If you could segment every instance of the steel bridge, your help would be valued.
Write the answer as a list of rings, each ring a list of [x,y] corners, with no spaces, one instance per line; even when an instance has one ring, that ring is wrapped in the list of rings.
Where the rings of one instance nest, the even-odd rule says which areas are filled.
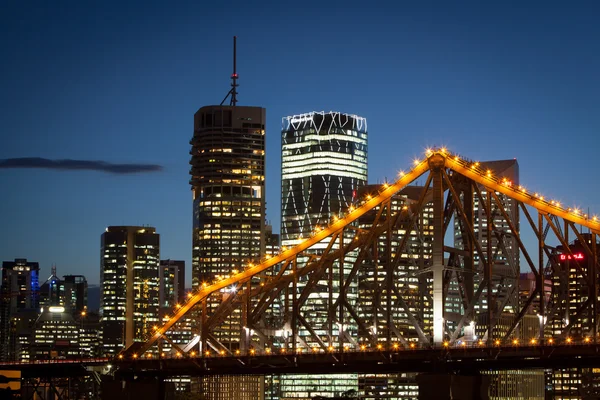
[[[600,221],[576,208],[568,208],[496,173],[484,163],[473,161],[440,147],[429,151],[406,172],[400,172],[397,180],[368,195],[291,248],[249,264],[244,270],[203,284],[182,304],[178,304],[144,342],[137,342],[119,354],[114,361],[122,371],[173,370],[175,374],[191,364],[198,373],[274,373],[278,371],[313,372],[355,370],[430,370],[460,365],[475,369],[506,365],[529,367],[571,365],[566,360],[578,357],[580,365],[598,365],[598,278],[597,235],[600,230]],[[519,293],[521,263],[532,274],[535,283],[529,292]],[[196,334],[192,343],[183,345],[173,338],[190,321]],[[403,191],[425,176],[425,183],[414,200],[408,201]],[[573,240],[579,242],[579,250],[572,249]],[[567,290],[569,284],[577,286],[578,291]]]

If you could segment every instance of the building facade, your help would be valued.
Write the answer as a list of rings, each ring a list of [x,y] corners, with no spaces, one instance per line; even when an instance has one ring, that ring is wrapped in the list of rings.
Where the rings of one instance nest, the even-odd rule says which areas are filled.
[[[124,348],[129,346],[135,341],[143,341],[159,321],[159,283],[160,238],[153,227],[129,226],[109,226],[101,237],[101,284],[102,288],[100,308],[103,352],[108,355],[114,355]]]
[[[181,260],[168,260],[160,260],[160,308],[164,307],[171,308],[185,300],[185,261]]]
[[[265,199],[265,137],[266,109],[258,107],[228,106],[207,106],[199,109],[194,116],[194,135],[192,139],[190,179],[193,199],[193,223],[192,284],[194,289],[204,282],[210,283],[218,276],[228,276],[233,269],[241,270],[250,262],[256,262],[264,253]]]
[[[2,265],[2,282],[0,288],[1,303],[0,304],[0,360],[5,361],[15,361],[18,359],[16,327],[23,318],[19,317],[18,313],[39,312],[39,264],[36,262],[28,262],[27,259],[16,259],[13,261],[4,261]]]
[[[487,320],[485,314],[490,307],[494,314],[501,314],[503,320],[514,319],[519,311],[520,252],[517,240],[510,228],[510,224],[519,230],[519,213],[517,202],[509,197],[498,192],[494,193],[500,200],[502,204],[498,204],[494,198],[487,193],[486,188],[480,185],[475,188],[468,185],[458,187],[467,210],[473,209],[470,217],[475,239],[482,247],[487,250],[487,216],[485,211],[490,203],[493,217],[493,228],[495,232],[491,236],[491,250],[494,258],[491,279],[493,304],[488,304],[487,287],[483,289],[479,302],[475,306],[475,321]],[[465,263],[462,267],[476,271],[470,284],[465,284],[470,297],[476,291],[484,276],[482,264],[478,253],[470,242],[468,235],[463,232],[460,220],[454,219],[454,247],[472,253],[472,257],[465,257]],[[512,186],[519,186],[519,167],[516,159],[480,162],[480,167],[490,175],[500,178]],[[449,286],[444,308],[445,322],[452,331],[464,313],[462,297],[456,280],[452,280]],[[500,338],[503,334],[501,330],[495,329],[490,339]],[[487,340],[488,336],[486,327],[481,338]],[[509,222],[499,210],[504,210],[508,216]],[[474,327],[478,332],[483,327]]]
[[[192,287],[196,289],[203,284],[210,284],[216,279],[228,276],[236,271],[241,271],[250,263],[257,263],[265,253],[265,137],[266,111],[263,107],[231,106],[204,106],[194,114],[194,135],[191,141],[190,180],[193,200],[192,275]],[[196,382],[209,399],[227,399],[231,398],[248,399],[254,398],[263,392],[264,378],[260,377],[200,377]],[[240,312],[236,309],[215,332],[215,337],[232,351],[240,347]],[[207,307],[210,313],[230,295],[226,290],[210,297]],[[196,335],[189,346],[201,346],[202,343]]]
[[[365,117],[337,112],[312,112],[282,118],[282,165],[281,242],[282,248],[299,244],[303,238],[309,237],[317,227],[328,225],[333,217],[346,212],[357,198],[357,191],[367,183],[367,123]],[[294,398],[308,398],[313,395],[337,394],[358,388],[358,374],[344,374],[332,376],[313,376],[309,375],[281,376],[277,383],[281,399]],[[339,292],[327,287],[329,282],[325,279],[317,284],[320,289],[310,294],[303,308],[303,314],[318,334],[323,333],[321,340],[330,341],[322,328],[327,324],[328,304],[339,296]],[[349,252],[342,269],[337,262],[333,268],[333,281],[338,282],[341,275],[347,276],[356,257],[356,252]],[[358,295],[358,286],[356,280],[348,290],[347,299],[355,303]],[[321,252],[329,245],[327,240],[312,246],[310,251]],[[305,329],[300,329],[298,334],[306,341],[311,334]],[[299,291],[306,282],[298,282]],[[316,345],[317,341],[306,343],[310,346]],[[307,261],[299,258],[299,263]],[[332,246],[337,248],[338,242]],[[348,330],[356,329],[349,326]]]

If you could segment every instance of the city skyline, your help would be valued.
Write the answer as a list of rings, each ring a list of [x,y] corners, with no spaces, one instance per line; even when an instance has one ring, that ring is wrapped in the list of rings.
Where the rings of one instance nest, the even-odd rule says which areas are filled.
[[[281,118],[298,112],[341,110],[363,116],[369,121],[369,184],[391,180],[428,146],[443,145],[468,157],[484,160],[518,158],[523,185],[567,204],[600,213],[599,189],[576,177],[596,154],[600,118],[596,112],[600,80],[595,72],[600,68],[599,44],[593,40],[600,32],[594,20],[598,6],[591,3],[563,9],[555,5],[521,6],[516,11],[509,6],[397,6],[386,10],[364,9],[351,4],[333,14],[333,7],[298,8],[289,16],[299,21],[311,20],[313,24],[300,32],[287,31],[280,6],[274,6],[241,29],[221,24],[230,18],[243,20],[250,7],[241,3],[232,8],[182,6],[168,14],[151,5],[146,8],[105,4],[90,12],[78,4],[31,7],[13,3],[2,16],[2,50],[9,60],[3,67],[2,128],[5,133],[0,160],[34,156],[51,160],[98,160],[113,164],[136,164],[163,167],[131,175],[75,170],[35,169],[9,169],[0,162],[0,185],[4,194],[0,218],[8,228],[0,235],[2,261],[23,258],[39,262],[41,277],[49,276],[52,263],[64,274],[84,274],[91,284],[99,284],[100,254],[97,235],[109,225],[151,225],[161,233],[161,259],[185,259],[187,277],[191,277],[191,214],[188,166],[194,112],[203,105],[219,103],[229,88],[232,35],[238,35],[239,104],[267,108],[266,163],[267,220],[279,227]],[[338,52],[338,62],[315,69],[314,61],[331,52]],[[369,22],[349,30],[367,17]]]

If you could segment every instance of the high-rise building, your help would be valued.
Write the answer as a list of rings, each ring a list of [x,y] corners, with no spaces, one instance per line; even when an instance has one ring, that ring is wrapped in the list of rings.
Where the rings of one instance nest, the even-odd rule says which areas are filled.
[[[283,246],[292,246],[298,244],[300,238],[310,236],[314,231],[315,227],[328,225],[331,217],[347,210],[356,198],[358,188],[366,184],[367,180],[367,123],[364,117],[336,112],[312,112],[283,118],[282,137],[282,181],[281,238]]]
[[[178,303],[185,301],[185,261],[181,260],[172,260],[168,259],[160,261],[160,307],[165,307],[172,308]]]
[[[232,106],[206,106],[199,109],[194,116],[194,135],[191,141],[191,181],[193,200],[193,233],[192,284],[195,289],[203,282],[210,283],[218,275],[229,275],[233,269],[242,270],[250,261],[257,261],[264,252],[265,198],[265,135],[266,109],[258,107]]]
[[[4,261],[2,265],[2,283],[0,287],[0,294],[1,298],[0,309],[0,360],[7,361],[13,361],[17,360],[17,338],[13,332],[11,320],[17,317],[17,313],[30,310],[39,311],[39,264],[36,262],[28,262],[27,259],[16,259],[13,261]]]
[[[124,347],[128,347],[135,341],[143,341],[159,320],[159,254],[160,242],[159,235],[153,227],[130,226],[109,226],[101,237],[101,284],[102,288],[100,308],[103,350],[105,354],[114,355]]]
[[[431,203],[423,205],[411,230],[406,232],[406,223],[411,220],[414,211],[424,190],[423,186],[408,186],[390,198],[389,206],[380,205],[359,218],[359,228],[367,230],[371,228],[379,213],[379,224],[398,214],[400,214],[390,235],[380,236],[372,262],[365,262],[359,271],[359,294],[357,309],[364,326],[372,332],[359,332],[359,338],[371,334],[385,343],[388,337],[397,345],[401,345],[397,334],[410,341],[418,341],[418,329],[422,330],[426,334],[432,334],[433,316],[429,300],[432,288],[431,278],[425,273],[418,273],[426,270],[431,264],[432,253],[433,227],[429,222],[433,219],[433,207]],[[393,373],[391,374],[360,374],[358,378],[360,395],[370,399],[416,399],[418,395],[417,373]],[[358,197],[362,199],[377,195],[381,190],[385,189],[385,185],[367,185],[359,190]],[[407,234],[408,238],[394,268],[392,280],[394,289],[389,291],[387,287],[389,266],[397,256],[398,248]],[[391,307],[393,331],[388,331],[387,306]],[[419,321],[419,328],[415,327],[415,321]],[[398,301],[402,297],[402,306]]]
[[[482,185],[477,185],[477,190],[469,185],[459,188],[465,203],[472,205],[472,226],[476,241],[480,243],[482,248],[487,249],[487,216],[486,211],[488,202],[491,204],[491,215],[493,215],[493,228],[497,234],[491,234],[491,248],[494,259],[491,280],[493,304],[488,305],[496,315],[502,314],[502,320],[510,324],[515,317],[519,310],[519,300],[518,289],[520,273],[520,253],[517,239],[510,229],[510,225],[519,230],[519,211],[517,201],[501,193],[495,192],[502,204],[498,204],[493,197],[488,201],[489,195]],[[519,170],[517,159],[480,162],[480,167],[491,175],[501,178],[508,184],[515,186],[519,185]],[[444,306],[445,322],[452,331],[464,313],[462,297],[456,280],[452,280],[449,285],[448,292]],[[483,266],[480,262],[479,253],[467,248],[469,241],[468,235],[462,234],[461,225],[462,221],[455,219],[454,224],[454,244],[456,248],[468,251],[473,251],[473,255],[470,259],[471,265],[464,268],[473,268],[477,273],[473,275],[473,280],[469,289],[474,292],[483,279]],[[475,307],[476,321],[487,324],[488,294],[487,286],[482,292],[480,300]],[[502,334],[501,329],[494,329],[493,338],[499,338]],[[511,221],[507,221],[500,209],[505,211]],[[483,339],[488,339],[487,328],[485,330]],[[475,327],[476,331],[481,331],[482,327]]]
[[[373,262],[365,263],[359,271],[359,291],[358,310],[364,325],[375,332],[377,337],[387,338],[388,333],[392,338],[399,334],[410,340],[418,340],[418,333],[413,321],[420,321],[420,330],[429,335],[433,327],[432,312],[429,300],[432,288],[431,278],[427,278],[427,274],[419,273],[431,265],[433,232],[433,227],[429,222],[433,217],[433,208],[431,203],[425,204],[420,211],[412,229],[406,233],[405,228],[406,223],[411,217],[424,189],[422,186],[408,186],[390,198],[389,209],[380,216],[380,223],[400,212],[400,217],[389,237],[390,247],[386,236],[380,237]],[[387,283],[389,266],[397,256],[397,249],[405,235],[409,235],[404,248],[393,271],[392,281],[399,291],[388,293]],[[370,229],[383,205],[380,205],[359,218],[359,229]],[[376,195],[386,187],[379,185],[368,185],[359,190],[359,198]],[[389,305],[392,306],[394,333],[387,331],[387,319],[385,315],[389,297]],[[404,305],[397,304],[401,294]],[[364,332],[359,332],[359,336],[364,337]]]
[[[65,276],[61,280],[56,273],[56,265],[51,268],[51,275],[40,287],[40,307],[59,306],[63,306],[67,312],[73,315],[78,315],[83,311],[87,309],[87,281],[85,277],[81,275],[69,275]]]
[[[282,118],[282,167],[281,246],[293,246],[312,234],[317,227],[328,225],[332,217],[347,211],[357,197],[357,190],[367,183],[367,125],[365,117],[337,112],[313,112]],[[278,382],[282,399],[293,396],[292,391],[311,391],[307,387],[322,386],[316,392],[333,394],[349,390],[357,390],[358,382],[356,373],[331,376],[312,376],[308,375],[282,376]],[[329,282],[325,279],[317,285],[322,290],[310,294],[303,308],[303,315],[318,332],[326,332],[319,327],[326,325],[328,318],[328,304],[339,296],[339,292],[327,287]],[[348,252],[342,269],[337,262],[333,270],[333,281],[338,282],[341,276],[347,276],[356,256],[356,252]],[[357,298],[358,286],[355,280],[345,296],[352,304]],[[324,241],[311,247],[310,251],[321,252],[329,245]],[[298,333],[305,341],[312,334],[307,330],[301,328]],[[325,334],[321,339],[327,344],[331,339]],[[307,345],[317,345],[317,340],[308,340]],[[308,257],[298,259],[299,263],[306,262]],[[299,282],[300,288],[306,282]],[[337,249],[338,242],[332,246]],[[347,326],[348,331],[354,328]]]
[[[590,259],[588,251],[592,249],[594,235],[587,233],[581,233],[578,238],[571,242],[567,248],[561,244],[556,247],[555,262],[552,263],[552,287],[549,308],[553,308],[555,317],[547,321],[545,334],[558,338],[567,326],[571,326],[568,335],[576,341],[581,341],[587,338],[593,340],[594,331],[589,321],[594,311],[592,307],[581,309],[584,303],[591,297],[593,298],[593,291],[586,282],[586,278],[594,261]],[[595,368],[566,368],[552,370],[549,376],[549,385],[555,398],[573,399],[584,398],[598,398],[600,394],[600,372]],[[596,241],[595,247],[600,249],[600,242]]]
[[[88,300],[88,285],[85,276],[81,275],[65,275],[63,278],[65,289],[66,306],[73,315],[78,315],[87,310]]]
[[[81,357],[81,353],[79,340],[80,334],[80,330],[72,314],[66,310],[64,306],[58,306],[57,305],[42,308],[41,313],[34,326],[34,334],[33,341],[31,345],[31,359],[36,360],[61,359],[75,359]]]
[[[231,89],[223,102],[231,95],[230,105],[217,105],[201,107],[194,115],[194,135],[190,143],[192,147],[191,151],[190,170],[193,201],[193,217],[192,286],[195,290],[204,283],[210,284],[216,279],[241,271],[250,263],[257,263],[265,252],[265,139],[266,109],[259,107],[237,106],[237,79],[234,37],[234,68]],[[201,390],[210,399],[256,399],[263,383],[262,377],[204,377],[197,380]],[[240,347],[240,312],[236,309],[214,332],[215,338],[232,351]],[[213,312],[231,293],[225,290],[210,297],[207,305],[208,313]]]

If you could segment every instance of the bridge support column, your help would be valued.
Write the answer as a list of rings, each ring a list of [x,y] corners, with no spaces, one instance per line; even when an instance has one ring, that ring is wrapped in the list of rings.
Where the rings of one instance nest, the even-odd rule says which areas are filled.
[[[485,375],[468,375],[436,374],[422,374],[417,376],[417,381],[419,388],[419,400],[447,400],[454,399],[489,400],[489,389],[491,378]]]
[[[434,234],[432,252],[433,290],[433,341],[435,345],[442,345],[444,338],[444,310],[443,287],[444,263],[444,200],[443,177],[443,169],[445,165],[445,158],[440,155],[434,155],[429,160],[430,165],[433,176],[432,188],[433,196],[433,230]]]

